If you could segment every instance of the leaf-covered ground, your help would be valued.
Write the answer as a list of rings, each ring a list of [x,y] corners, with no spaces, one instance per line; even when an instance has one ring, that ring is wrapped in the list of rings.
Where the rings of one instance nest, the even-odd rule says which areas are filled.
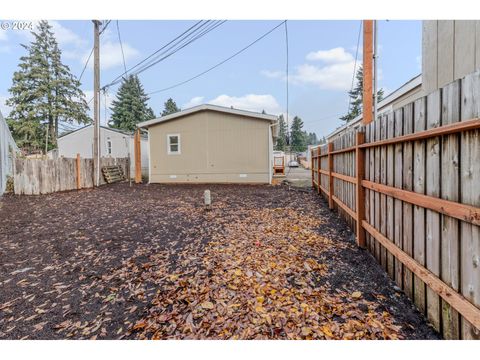
[[[403,294],[395,291],[394,285],[368,253],[356,247],[345,224],[329,210],[316,194],[286,189],[282,186],[186,185],[173,186],[116,184],[98,189],[28,197],[4,196],[0,201],[0,338],[17,339],[119,339],[430,339],[438,337]],[[213,205],[208,212],[202,206],[203,192],[207,187],[212,191]]]

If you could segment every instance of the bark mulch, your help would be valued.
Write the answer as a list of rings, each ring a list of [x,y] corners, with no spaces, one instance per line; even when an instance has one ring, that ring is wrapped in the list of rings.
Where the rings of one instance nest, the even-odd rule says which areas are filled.
[[[314,192],[290,190],[283,186],[191,185],[133,185],[119,183],[95,189],[36,196],[3,196],[0,201],[0,339],[206,339],[437,339],[438,335],[426,322],[410,301],[393,283],[368,252],[357,248],[345,223],[327,208],[324,202]],[[209,211],[203,208],[203,191],[207,188],[212,191],[213,205]]]

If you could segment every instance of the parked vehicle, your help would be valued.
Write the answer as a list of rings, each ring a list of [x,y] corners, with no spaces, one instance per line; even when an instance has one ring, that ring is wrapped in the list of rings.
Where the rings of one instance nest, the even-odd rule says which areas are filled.
[[[293,160],[289,162],[288,165],[290,167],[299,167],[299,163],[297,161]]]

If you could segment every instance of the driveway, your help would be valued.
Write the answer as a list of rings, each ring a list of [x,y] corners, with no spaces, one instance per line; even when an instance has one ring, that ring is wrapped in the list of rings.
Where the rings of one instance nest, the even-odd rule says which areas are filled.
[[[346,225],[314,194],[277,186],[219,185],[133,185],[119,183],[92,190],[73,191],[39,196],[3,196],[0,211],[0,338],[5,339],[359,339],[435,339],[437,335],[402,293],[395,291],[394,285],[370,255],[356,246]],[[213,203],[208,211],[201,205],[205,188],[211,189]]]
[[[298,167],[291,167],[293,168],[288,167],[285,169],[286,179],[290,182],[292,186],[301,187],[310,187],[312,186],[311,175],[311,170],[306,169],[300,166]]]

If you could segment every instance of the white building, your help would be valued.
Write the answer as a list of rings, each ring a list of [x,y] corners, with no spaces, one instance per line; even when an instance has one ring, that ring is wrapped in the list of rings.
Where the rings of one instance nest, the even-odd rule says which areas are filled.
[[[134,137],[132,133],[125,132],[117,129],[101,126],[100,129],[100,157],[106,157],[121,158],[130,157],[131,171],[131,176],[134,176]],[[49,152],[50,157],[58,157],[75,158],[78,152],[82,158],[93,158],[93,125],[89,125],[73,131],[59,137],[57,140],[58,149],[53,151]],[[141,136],[141,152],[142,174],[148,174],[148,166],[149,162],[148,153],[148,137]]]
[[[3,117],[0,112],[0,196],[5,190],[6,186],[7,176],[13,176],[13,154],[19,150]]]

